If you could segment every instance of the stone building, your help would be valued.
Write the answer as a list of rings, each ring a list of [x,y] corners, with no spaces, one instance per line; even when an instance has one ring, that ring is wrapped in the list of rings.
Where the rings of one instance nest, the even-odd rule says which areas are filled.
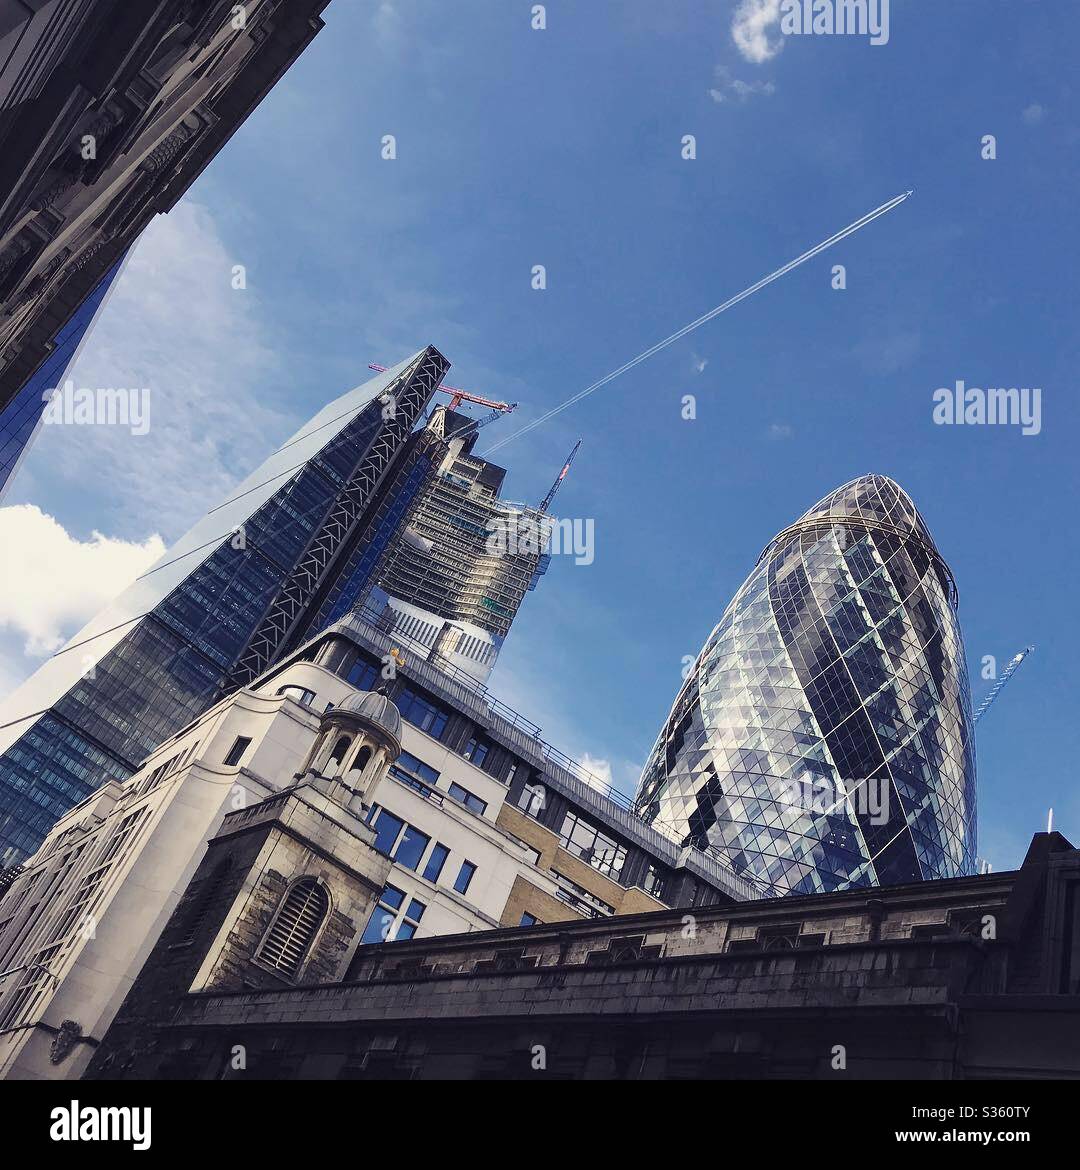
[[[243,690],[202,718],[152,756],[129,781],[110,781],[54,825],[41,849],[22,866],[0,903],[0,1076],[26,1077],[76,1075],[111,1020],[196,871],[208,841],[230,813],[241,813],[295,785],[298,766],[309,754],[320,724],[289,696]],[[288,808],[277,810],[281,816],[292,815],[299,799],[294,795]],[[52,1048],[62,1034],[67,1037],[59,1053]]]
[[[0,153],[4,160],[0,205],[0,412],[47,355],[57,333],[155,215],[170,210],[319,31],[324,0],[142,0],[0,0]]]
[[[0,1077],[77,1077],[148,965],[151,993],[142,985],[132,1003],[159,1003],[196,987],[246,987],[254,977],[282,985],[341,977],[352,948],[364,944],[623,914],[754,896],[706,856],[683,852],[586,781],[587,774],[536,736],[524,736],[525,721],[488,697],[475,681],[411,656],[405,643],[351,615],[165,741],[126,781],[111,780],[56,822],[40,850],[13,873],[0,905]],[[317,953],[300,968],[271,972],[255,957],[239,961],[221,931],[196,945],[193,921],[207,931],[227,913],[257,934],[299,878],[311,878],[294,910],[300,916],[316,914],[325,895],[332,956]],[[307,869],[296,852],[298,842],[320,860]],[[388,728],[375,735],[368,703]],[[367,719],[365,736],[356,734],[356,719]],[[371,693],[383,685],[394,698]]]
[[[315,986],[188,994],[159,1011],[156,1023],[108,1033],[88,1075],[137,1078],[466,1079],[1075,1078],[1080,1075],[1080,853],[1058,834],[1037,834],[1019,871],[896,886],[639,915],[360,948],[344,980]]]

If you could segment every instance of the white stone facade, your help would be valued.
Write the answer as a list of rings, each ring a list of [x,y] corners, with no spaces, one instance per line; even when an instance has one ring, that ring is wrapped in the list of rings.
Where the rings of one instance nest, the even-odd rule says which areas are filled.
[[[292,785],[316,748],[322,713],[357,692],[346,680],[311,662],[293,662],[256,688],[237,692],[159,748],[126,783],[110,782],[60,820],[0,901],[0,1078],[76,1078],[108,1027],[184,891],[223,817]],[[404,722],[401,761],[413,757],[440,774],[426,795],[386,770],[381,755],[365,773],[362,815],[373,805],[376,832],[385,813],[396,817],[429,839],[414,869],[395,860],[387,882],[407,894],[402,911],[416,902],[425,908],[415,932],[420,937],[495,928],[518,875],[553,897],[557,883],[535,865],[536,852],[495,823],[508,789],[458,754]],[[450,849],[436,881],[423,876],[437,843]],[[464,895],[453,887],[466,860],[477,867]],[[472,808],[449,793],[453,783],[474,797]],[[404,829],[385,851],[397,852]],[[50,1058],[68,1048],[61,1066]],[[388,937],[400,930],[400,914]]]

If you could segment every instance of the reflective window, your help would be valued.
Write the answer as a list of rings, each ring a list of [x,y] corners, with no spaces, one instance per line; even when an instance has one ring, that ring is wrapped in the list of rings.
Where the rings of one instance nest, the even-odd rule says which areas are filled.
[[[450,713],[423,697],[407,686],[395,701],[403,718],[436,739],[440,739],[447,725]]]
[[[665,890],[665,880],[661,871],[654,864],[649,864],[643,882],[643,887],[645,891],[658,899],[663,901]]]
[[[626,859],[626,848],[575,812],[568,812],[564,819],[560,839],[563,847],[606,875],[618,879]]]
[[[405,899],[405,893],[393,885],[386,885],[360,939],[362,944],[371,944],[384,942],[394,938],[394,927],[398,913]]]
[[[450,784],[448,792],[451,797],[463,804],[473,812],[482,815],[486,811],[487,803],[460,785],[455,782]]]
[[[223,762],[225,766],[235,766],[239,764],[247,748],[251,742],[250,737],[237,737],[226,756]]]
[[[413,826],[407,825],[393,856],[398,863],[412,870],[416,869],[430,842],[430,837],[417,829]]]
[[[371,691],[379,675],[379,667],[360,659],[351,667],[346,676],[346,681],[361,691]]]
[[[462,864],[454,884],[455,891],[464,895],[468,890],[477,869],[475,864],[466,860]]]
[[[474,736],[468,741],[464,754],[464,758],[470,761],[478,768],[482,767],[491,749],[491,742],[481,737]]]
[[[402,751],[395,762],[390,768],[390,773],[407,783],[421,782],[424,786],[435,787],[440,777],[440,773],[408,752]]]
[[[538,818],[545,807],[546,799],[546,791],[542,785],[538,784],[532,785],[526,784],[518,795],[517,802],[518,807],[533,818]]]
[[[310,706],[314,701],[316,697],[315,692],[297,685],[288,685],[280,688],[276,693],[280,696],[286,696],[292,698],[303,705]]]
[[[446,861],[450,853],[450,848],[437,842],[433,847],[423,874],[424,878],[434,883],[438,881]]]
[[[376,833],[376,838],[374,845],[377,851],[389,855],[401,832],[404,827],[405,822],[385,809],[381,809],[373,823]]]

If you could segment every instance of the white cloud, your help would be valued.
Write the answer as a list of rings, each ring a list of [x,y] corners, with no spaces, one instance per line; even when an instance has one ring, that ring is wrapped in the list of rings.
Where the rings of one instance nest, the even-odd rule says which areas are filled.
[[[1046,111],[1044,107],[1038,103],[1032,103],[1023,110],[1022,115],[1024,122],[1029,125],[1036,125],[1042,122],[1046,115]]]
[[[131,538],[156,529],[172,540],[216,502],[288,433],[290,421],[260,401],[278,363],[266,328],[260,320],[253,271],[246,272],[248,289],[232,288],[234,258],[228,254],[209,211],[187,198],[148,225],[114,287],[78,359],[67,374],[77,387],[148,389],[148,433],[139,436],[123,425],[42,426],[24,468],[34,481],[59,483],[66,498],[107,499],[112,512],[108,519],[109,530]]]
[[[771,96],[777,88],[772,81],[762,81],[746,82],[731,75],[731,71],[726,66],[718,65],[715,70],[716,84],[708,91],[714,102],[723,103],[732,101],[742,104],[754,95]]]
[[[603,786],[613,787],[612,769],[610,762],[606,759],[593,757],[587,752],[579,759],[580,766],[599,781],[599,785],[594,784],[593,787],[597,787],[603,790]]]
[[[755,64],[761,64],[775,57],[782,50],[784,42],[782,36],[778,35],[770,40],[770,32],[775,24],[779,34],[780,0],[742,0],[734,13],[731,32],[733,40],[741,55],[748,61]]]
[[[706,368],[708,364],[708,359],[699,357],[696,353],[692,353],[692,365],[695,373],[700,375]]]
[[[788,424],[773,423],[768,427],[767,436],[770,440],[777,441],[785,440],[794,437],[795,432],[793,427]]]
[[[57,520],[32,504],[0,508],[0,547],[18,551],[18,555],[0,558],[0,629],[23,637],[25,655],[40,657],[50,654],[164,552],[164,541],[155,533],[141,543],[112,539],[95,530],[87,542],[72,537]]]
[[[378,45],[385,51],[392,51],[396,49],[402,40],[402,19],[401,14],[396,5],[388,0],[382,0],[375,12],[373,18],[373,25]]]

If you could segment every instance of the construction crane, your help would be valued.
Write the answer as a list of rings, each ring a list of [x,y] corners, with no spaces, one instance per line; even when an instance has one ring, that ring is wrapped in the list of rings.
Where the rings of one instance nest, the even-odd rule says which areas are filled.
[[[456,410],[460,404],[464,401],[487,407],[498,413],[510,413],[517,407],[518,403],[509,403],[491,400],[464,390],[441,385],[439,391],[449,394],[451,398],[449,409]],[[377,372],[386,372],[388,367],[376,364],[369,364],[368,368]]]
[[[580,438],[573,448],[567,460],[548,493],[539,506],[539,513],[546,513],[567,474],[581,444]]]
[[[478,418],[473,418],[467,415],[461,415],[468,420],[469,425],[454,433],[454,437],[466,438],[471,436],[494,420],[501,417],[506,412],[497,408],[492,410],[487,414]]]
[[[974,712],[973,719],[973,724],[977,724],[1023,661],[1028,655],[1034,651],[1034,646],[1029,645],[1011,659],[1001,676]]]

